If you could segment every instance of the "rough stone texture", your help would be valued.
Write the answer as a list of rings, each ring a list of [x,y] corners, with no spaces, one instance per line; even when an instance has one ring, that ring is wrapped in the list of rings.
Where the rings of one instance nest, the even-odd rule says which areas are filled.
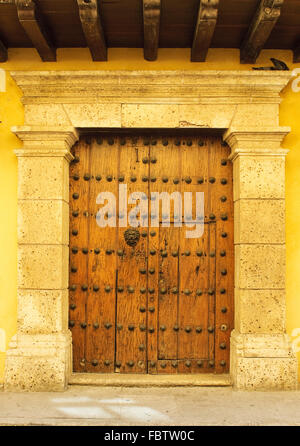
[[[225,104],[229,103],[238,104],[280,104],[279,92],[285,87],[292,76],[291,72],[222,71],[105,71],[95,70],[97,71],[40,72],[20,71],[12,72],[11,75],[25,95],[22,101],[26,104],[41,103],[51,104],[56,103],[135,103],[148,101],[153,104],[158,103],[216,103]]]
[[[58,333],[67,330],[68,324],[68,294],[67,290],[26,290],[18,289],[18,331],[22,333],[33,334],[45,334]]]
[[[239,104],[235,106],[223,104],[208,104],[205,106],[198,104],[189,104],[187,105],[179,105],[179,126],[193,128],[193,127],[223,129],[232,126],[239,128],[240,127],[246,127],[251,121],[251,125],[260,127],[263,120],[266,126],[279,125],[279,113],[277,104]]]
[[[285,320],[286,316],[285,309],[285,294],[284,290],[255,290],[235,289],[235,329],[241,333],[285,333]]]
[[[263,123],[265,127],[279,125],[279,109],[277,104],[265,104],[261,105],[257,104],[239,104],[236,109],[232,120],[230,125],[234,127],[245,128],[249,127],[249,122],[251,126],[261,127],[262,123]]]
[[[43,356],[25,357],[22,353],[22,356],[8,356],[6,366],[6,374],[7,378],[5,384],[5,391],[35,391],[39,392],[52,390],[53,391],[61,391],[66,390],[65,376],[66,374],[63,360],[59,356],[55,358],[50,358],[49,355]]]
[[[60,245],[20,245],[18,252],[18,284],[20,288],[33,289],[66,289],[68,286],[68,279],[69,251],[68,246]]]
[[[233,372],[235,376],[235,386],[240,390],[297,390],[297,375],[296,371],[297,367],[297,362],[296,358],[236,358],[236,368]]]
[[[231,374],[235,388],[241,390],[266,390],[270,389],[279,390],[295,390],[297,387],[297,360],[287,336],[273,335],[261,335],[253,334],[252,338],[248,335],[239,334],[234,331],[231,337],[231,355],[230,353]]]
[[[53,126],[51,125],[64,126],[71,124],[62,104],[28,104],[25,108],[25,123],[30,125],[34,125]]]
[[[33,156],[29,157],[18,157],[18,199],[62,199],[69,203],[69,164],[67,160],[62,157],[40,156]]]
[[[234,387],[240,390],[297,390],[297,359],[291,347],[290,341],[287,335],[257,334],[240,334],[237,330],[233,330],[231,337],[231,350],[230,354],[231,368],[231,375],[233,379]]]
[[[279,357],[286,358],[294,357],[289,338],[285,333],[281,334],[276,333],[272,334],[241,334],[236,329],[231,332],[231,340],[238,354],[238,357],[266,358]]]
[[[248,156],[240,156],[234,163],[234,201],[244,198],[255,199],[285,199],[285,161],[283,158],[272,156],[261,156],[250,155]]]
[[[285,136],[291,131],[291,127],[282,127],[266,125],[262,126],[262,121],[260,124],[255,121],[256,117],[248,120],[248,126],[247,124],[236,126],[231,123],[230,128],[224,133],[224,138],[230,146],[232,150],[232,157],[235,158],[240,155],[255,156],[271,155],[284,157],[288,152],[288,150],[280,148],[282,142]]]
[[[250,126],[237,128],[233,124],[223,137],[232,149],[231,158],[234,164],[235,239],[235,329],[231,335],[231,357],[230,361],[231,375],[236,389],[295,389],[297,381],[297,362],[289,340],[285,332],[285,237],[284,228],[285,160],[286,150],[279,148],[288,128],[272,128],[270,121],[264,129],[251,128],[252,123],[250,120]]]
[[[30,157],[34,156],[37,157],[63,157],[69,161],[73,158],[69,150],[78,139],[78,131],[72,126],[31,125],[31,126],[26,125],[24,126],[14,126],[10,129],[23,141],[23,149],[16,150],[15,152],[17,156]]]
[[[67,245],[69,241],[69,208],[68,203],[62,200],[19,200],[18,207],[18,241],[22,244],[28,244],[32,243],[39,244],[63,244]]]
[[[75,373],[70,376],[69,384],[74,385],[92,385],[108,387],[152,387],[186,387],[191,386],[200,387],[207,386],[212,387],[219,386],[217,387],[230,386],[232,385],[230,375],[226,374],[211,374],[207,373],[186,375],[182,374],[164,375],[154,375],[146,374],[140,375],[137,382],[135,374],[125,374],[81,373]]]
[[[285,289],[285,266],[286,258],[284,245],[235,245],[235,284],[237,288],[256,289]]]
[[[285,156],[287,151],[280,148],[281,142],[290,129],[278,126],[280,93],[292,75],[288,72],[232,72],[208,71],[191,72],[78,72],[16,72],[11,74],[24,94],[26,125],[12,129],[24,143],[24,148],[16,151],[19,161],[19,179],[18,196],[20,201],[19,222],[22,226],[19,230],[20,241],[18,267],[19,292],[18,335],[8,351],[5,376],[5,388],[11,390],[63,390],[69,377],[71,353],[70,340],[66,342],[66,291],[68,279],[68,259],[66,211],[54,204],[52,200],[69,203],[69,161],[73,158],[69,150],[79,137],[74,127],[183,128],[227,128],[224,138],[231,147],[234,166],[234,196],[237,218],[235,230],[235,285],[237,294],[236,329],[231,338],[231,377],[236,388],[247,389],[271,388],[276,389],[295,389],[297,377],[297,365],[284,329],[285,249],[284,242]],[[47,212],[58,219],[52,228],[43,217]],[[33,204],[33,200],[47,200],[47,204]],[[29,214],[36,211],[40,213],[36,219]],[[36,234],[36,228],[40,222],[40,234]],[[48,305],[52,307],[47,315],[45,309]],[[31,200],[24,205],[23,200]],[[272,220],[272,212],[277,214]]]
[[[241,199],[235,202],[234,207],[235,244],[259,243],[264,244],[281,243],[281,244],[285,243],[285,204],[284,200]]]
[[[69,161],[73,158],[69,150],[78,137],[77,132],[71,127],[60,126],[56,127],[22,126],[13,129],[24,142],[24,147],[16,151],[19,161],[19,179],[18,196],[19,200],[18,221],[18,236],[19,240],[18,257],[18,333],[11,343],[6,357],[5,378],[5,386],[6,390],[30,391],[65,390],[71,370],[71,338],[67,328],[68,300],[68,268],[69,252],[68,247],[69,217],[68,213],[69,185]],[[47,123],[50,119],[51,111],[54,111],[53,119],[57,119],[60,109],[54,106],[41,112]],[[29,115],[34,114],[34,110],[29,110]]]
[[[205,106],[197,104],[198,105],[189,104],[187,105],[179,105],[179,126],[182,128],[200,128],[228,128],[235,112],[235,108],[230,105],[207,105]]]
[[[178,105],[170,105],[158,104],[154,105],[146,104],[122,104],[122,127],[133,128],[175,128],[179,126],[179,118]]]
[[[4,389],[8,391],[52,391],[61,391],[66,390],[68,378],[71,370],[71,342],[70,333],[64,335],[60,334],[48,336],[38,335],[39,336],[17,335],[17,342],[13,341],[7,354]]]
[[[121,104],[116,104],[110,103],[109,106],[106,104],[67,104],[64,106],[68,116],[71,122],[74,127],[89,127],[100,128],[98,127],[108,128],[113,127],[117,128],[121,127]]]

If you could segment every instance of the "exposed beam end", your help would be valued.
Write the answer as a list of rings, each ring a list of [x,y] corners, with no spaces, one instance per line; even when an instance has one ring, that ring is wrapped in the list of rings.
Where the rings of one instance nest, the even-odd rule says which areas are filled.
[[[144,32],[144,56],[145,60],[152,61],[156,61],[158,53],[159,37],[160,26],[161,6],[161,0],[143,0],[143,10]]]
[[[56,50],[53,45],[50,38],[47,28],[33,0],[16,0],[16,4],[19,21],[24,30],[41,57],[42,61],[47,62],[52,62],[56,61]]]
[[[191,51],[191,62],[205,62],[207,55],[215,29],[216,21],[201,21],[195,33],[193,44]]]
[[[158,55],[157,51],[156,54],[150,54],[149,55],[150,51],[144,50],[144,59],[147,61],[152,62],[157,60]]]
[[[94,23],[92,24],[86,24],[84,30],[85,37],[90,51],[91,55],[93,61],[107,61],[107,49],[106,45],[103,31],[102,26],[98,23]]]
[[[285,0],[261,0],[257,10],[254,16],[245,38],[241,46],[240,55],[240,62],[243,64],[255,64],[258,57],[261,51],[264,47],[281,13],[281,7],[284,1]]]
[[[1,40],[0,42],[0,63],[6,62],[8,58],[7,48],[5,46],[2,42]]]
[[[300,44],[294,49],[293,54],[293,63],[300,63]]]
[[[260,53],[262,48],[258,51],[256,51],[251,48],[247,47],[248,48],[241,48],[240,51],[240,63],[243,64],[255,64],[258,57]]]
[[[107,61],[107,49],[103,27],[101,21],[97,0],[89,0],[88,2],[84,0],[77,0],[79,10],[79,14],[84,35],[92,57],[93,61]]]
[[[212,41],[217,21],[219,2],[219,0],[200,0],[198,16],[194,34],[194,37],[191,52],[191,62],[205,62],[207,55],[209,49]]]

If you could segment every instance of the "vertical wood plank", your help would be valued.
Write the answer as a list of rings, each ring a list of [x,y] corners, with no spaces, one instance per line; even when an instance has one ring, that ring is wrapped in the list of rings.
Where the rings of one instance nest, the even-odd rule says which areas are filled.
[[[176,360],[178,352],[178,333],[177,329],[178,321],[178,294],[179,284],[178,280],[179,244],[179,228],[174,227],[174,202],[170,199],[169,215],[166,206],[163,207],[163,199],[153,201],[153,213],[159,216],[159,228],[155,228],[156,236],[154,239],[157,252],[157,270],[156,283],[158,296],[157,307],[157,359],[172,359]],[[161,194],[165,192],[171,197],[172,192],[181,192],[180,173],[180,148],[176,143],[174,137],[167,136],[162,139],[159,138],[156,145],[151,147],[151,178],[157,181],[151,181],[151,191]],[[174,367],[171,373],[176,373],[177,369]],[[167,372],[167,370],[160,369],[159,372]]]
[[[233,222],[233,187],[232,166],[228,158],[230,154],[230,150],[227,145],[223,146],[220,138],[210,138],[210,174],[216,178],[216,182],[211,186],[211,206],[216,217],[216,278],[215,343],[215,355],[216,371],[220,373],[229,371],[229,357],[230,333],[233,328],[233,322],[234,306],[233,302],[234,266],[233,237],[234,233]]]
[[[138,219],[142,225],[134,229],[138,230],[139,240],[136,246],[130,246],[126,243],[125,234],[126,230],[132,229],[129,219],[127,227],[120,227],[118,233],[118,250],[123,253],[118,258],[118,282],[117,315],[117,329],[116,356],[117,362],[121,364],[120,371],[124,373],[147,373],[147,367],[147,274],[148,264],[147,260],[148,242],[148,220]],[[132,193],[139,192],[144,193],[144,198],[148,198],[149,188],[149,163],[144,162],[149,156],[149,146],[144,144],[143,138],[127,138],[120,145],[120,168],[119,175],[125,179],[121,182],[127,183],[128,199]],[[128,205],[129,214],[136,205]],[[148,200],[141,200],[145,202],[148,210]]]
[[[207,54],[211,44],[213,37],[217,21],[219,2],[219,0],[200,0],[197,21],[194,33],[194,36],[191,53],[191,62],[205,62]]]
[[[160,18],[161,12],[161,0],[143,0],[143,11],[144,33],[144,57],[146,60],[153,61],[157,59],[158,48],[159,42]]]
[[[190,359],[208,359],[208,334],[207,330],[208,318],[208,304],[209,300],[208,296],[209,286],[208,275],[209,255],[208,251],[209,241],[209,229],[207,224],[204,225],[204,234],[199,238],[187,238],[188,231],[192,230],[183,225],[181,231],[181,236],[180,243],[181,247],[180,266],[180,301],[179,312],[180,316],[179,355],[179,359],[186,359],[186,362],[181,362],[179,368],[180,372],[191,373]],[[207,177],[208,161],[208,151],[206,140],[191,139],[187,138],[185,144],[182,148],[182,169],[183,173],[182,182],[182,188],[183,192],[192,192],[193,204],[190,214],[185,216],[185,223],[189,223],[196,218],[195,208],[196,198],[196,192],[203,192],[205,205],[204,212],[206,216],[208,214],[207,201],[208,186],[206,181]]]
[[[70,271],[69,290],[70,300],[69,325],[72,331],[73,349],[73,371],[80,372],[86,371],[86,348],[85,344],[87,323],[86,305],[88,293],[88,250],[88,219],[84,214],[84,210],[88,209],[89,205],[89,182],[84,181],[83,177],[89,170],[89,145],[83,140],[75,146],[74,151],[75,158],[70,167]]]
[[[113,372],[114,368],[116,288],[116,261],[117,227],[98,227],[96,216],[102,205],[96,203],[99,193],[110,192],[117,198],[118,186],[118,144],[115,137],[107,138],[93,138],[90,147],[90,174],[89,219],[89,254],[88,258],[89,290],[87,305],[88,320],[87,335],[87,371]]]

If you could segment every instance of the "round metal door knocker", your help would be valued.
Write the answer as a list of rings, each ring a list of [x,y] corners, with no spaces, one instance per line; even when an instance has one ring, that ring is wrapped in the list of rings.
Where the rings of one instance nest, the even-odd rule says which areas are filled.
[[[130,228],[131,229],[127,229],[124,233],[124,237],[126,244],[132,247],[135,247],[139,241],[140,239],[140,234],[138,230]]]

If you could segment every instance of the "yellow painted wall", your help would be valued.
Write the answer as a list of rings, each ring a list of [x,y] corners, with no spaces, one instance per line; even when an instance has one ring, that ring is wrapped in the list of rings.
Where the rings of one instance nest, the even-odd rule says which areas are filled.
[[[11,125],[23,125],[23,110],[20,99],[21,94],[9,75],[9,70],[179,70],[251,70],[251,65],[239,65],[239,50],[210,50],[206,63],[193,63],[189,61],[190,51],[186,49],[160,49],[157,62],[148,62],[143,59],[143,51],[139,49],[110,49],[108,55],[109,62],[92,62],[88,49],[68,49],[58,50],[58,61],[54,63],[42,63],[35,50],[29,49],[11,49],[9,53],[9,61],[0,65],[7,72],[6,92],[0,92],[0,258],[0,384],[3,379],[5,351],[11,338],[16,332],[16,302],[16,270],[17,248],[16,223],[17,215],[17,160],[13,152],[14,148],[20,147],[21,143],[10,131]],[[289,84],[284,93],[280,111],[280,125],[292,126],[292,131],[285,141],[283,146],[291,150],[287,158],[286,178],[287,212],[286,228],[287,236],[287,331],[292,337],[295,347],[300,350],[300,300],[298,296],[300,292],[300,130],[300,93],[293,92]],[[300,68],[300,64],[292,65],[292,51],[262,51],[258,64],[269,65],[269,56],[284,60],[291,68]]]

